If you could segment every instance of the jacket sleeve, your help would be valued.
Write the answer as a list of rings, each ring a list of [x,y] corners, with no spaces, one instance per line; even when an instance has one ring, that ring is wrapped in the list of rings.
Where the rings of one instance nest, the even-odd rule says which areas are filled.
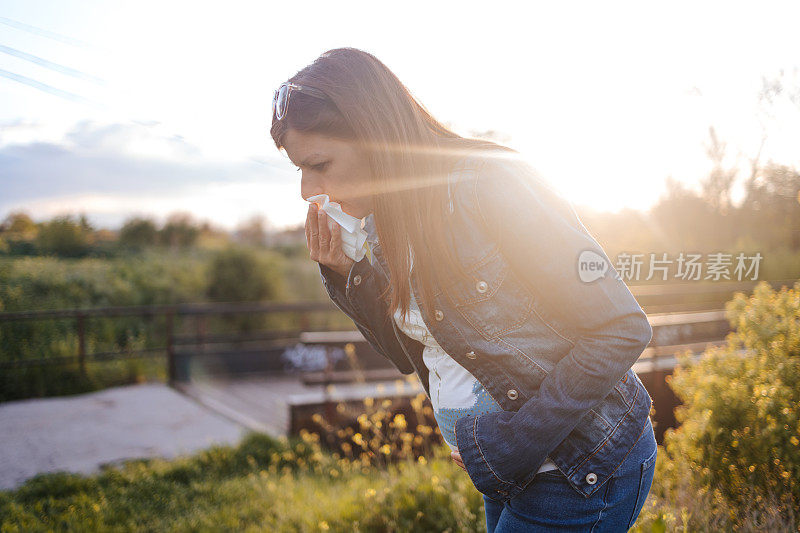
[[[486,227],[493,235],[510,267],[533,293],[537,312],[570,341],[571,349],[546,376],[536,394],[525,402],[518,411],[501,411],[463,417],[456,421],[457,445],[466,468],[477,489],[488,496],[501,501],[514,497],[531,481],[549,454],[566,438],[585,414],[603,400],[638,358],[652,337],[652,329],[645,314],[598,243],[588,232],[569,203],[564,199],[528,165],[518,161],[488,160],[475,175],[472,202]],[[593,281],[581,281],[578,271],[579,256],[587,249],[608,261],[607,275]]]
[[[329,297],[339,309],[351,318],[355,322],[364,321],[358,315],[354,308],[346,299],[346,287],[348,280],[352,281],[356,268],[357,263],[353,264],[346,279],[340,274],[322,263],[318,263],[321,278],[324,286]]]
[[[388,359],[403,374],[411,374],[414,369],[397,340],[388,318],[387,310],[380,306],[376,309],[366,308],[358,302],[379,302],[379,288],[374,271],[366,258],[353,264],[346,279],[337,272],[322,263],[318,263],[323,284],[330,298],[338,308],[348,316],[374,350]],[[359,276],[359,283],[354,283],[355,276]]]

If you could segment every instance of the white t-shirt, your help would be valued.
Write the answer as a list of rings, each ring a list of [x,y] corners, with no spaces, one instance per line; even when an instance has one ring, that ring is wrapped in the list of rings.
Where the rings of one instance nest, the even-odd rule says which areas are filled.
[[[464,416],[475,415],[502,410],[501,406],[491,397],[479,381],[467,370],[441,348],[434,338],[425,324],[410,285],[410,306],[408,319],[403,321],[399,308],[394,315],[395,322],[406,335],[424,344],[423,359],[429,371],[429,388],[434,415],[443,438],[454,451],[458,451],[455,435],[455,421]],[[557,469],[556,465],[548,457],[537,472]]]

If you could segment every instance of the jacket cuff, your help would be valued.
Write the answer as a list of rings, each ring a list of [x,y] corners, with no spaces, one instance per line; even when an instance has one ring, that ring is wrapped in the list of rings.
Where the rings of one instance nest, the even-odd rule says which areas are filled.
[[[322,263],[318,263],[321,278],[324,286],[329,297],[345,314],[358,321],[363,323],[364,320],[357,311],[355,307],[347,298],[347,288],[351,285],[353,278],[357,273],[356,271],[360,264],[360,261],[352,265],[347,278]]]
[[[334,296],[339,297],[343,295],[346,281],[343,276],[329,267],[321,263],[318,263],[321,278],[328,294],[333,300]]]
[[[533,476],[521,483],[516,482],[507,474],[502,472],[498,467],[501,461],[496,460],[497,454],[509,453],[508,459],[513,460],[514,451],[512,446],[499,446],[500,449],[492,449],[490,455],[486,446],[486,442],[498,443],[503,441],[487,434],[495,424],[494,418],[503,414],[503,412],[492,412],[479,415],[469,415],[457,419],[455,426],[456,444],[465,467],[476,489],[491,499],[504,502],[518,495],[533,478]],[[543,457],[541,463],[534,469],[534,474],[547,458]]]

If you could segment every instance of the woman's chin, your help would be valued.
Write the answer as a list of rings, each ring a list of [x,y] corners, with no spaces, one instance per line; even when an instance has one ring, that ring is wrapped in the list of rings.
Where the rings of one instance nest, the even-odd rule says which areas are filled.
[[[340,202],[340,205],[342,209],[342,211],[348,214],[357,218],[363,218],[359,216],[359,210],[353,206],[345,202]]]

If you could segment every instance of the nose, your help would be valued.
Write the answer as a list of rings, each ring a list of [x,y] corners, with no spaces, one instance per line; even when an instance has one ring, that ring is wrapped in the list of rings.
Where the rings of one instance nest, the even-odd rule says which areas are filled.
[[[324,193],[324,188],[319,180],[313,178],[303,171],[301,179],[301,195],[305,201],[310,197],[315,195]]]

